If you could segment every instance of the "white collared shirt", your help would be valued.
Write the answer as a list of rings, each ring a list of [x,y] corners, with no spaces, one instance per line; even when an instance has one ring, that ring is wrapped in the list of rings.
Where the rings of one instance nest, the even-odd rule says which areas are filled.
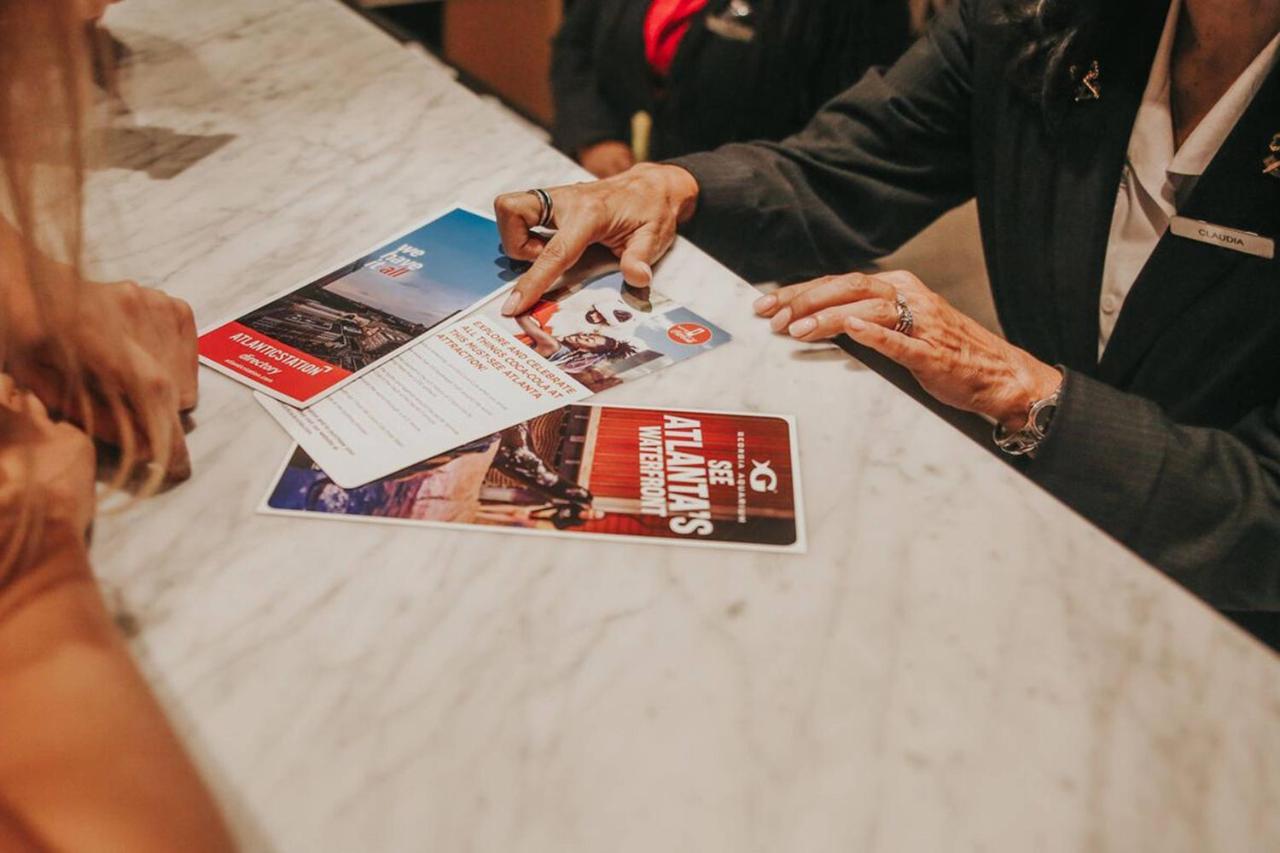
[[[1272,39],[1201,121],[1176,151],[1170,103],[1170,63],[1182,0],[1173,0],[1131,134],[1112,220],[1105,261],[1099,311],[1099,359],[1104,352],[1127,294],[1176,212],[1253,99],[1276,61],[1280,35]]]

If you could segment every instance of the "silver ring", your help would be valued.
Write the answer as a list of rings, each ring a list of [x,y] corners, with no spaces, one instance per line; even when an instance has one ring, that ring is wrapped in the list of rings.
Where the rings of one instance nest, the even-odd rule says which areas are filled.
[[[911,337],[914,326],[914,316],[912,311],[901,294],[897,293],[895,301],[898,317],[894,331]]]
[[[541,206],[541,211],[539,221],[536,227],[541,228],[546,228],[550,225],[553,215],[553,202],[548,192],[542,188],[528,190],[528,192],[538,198]]]

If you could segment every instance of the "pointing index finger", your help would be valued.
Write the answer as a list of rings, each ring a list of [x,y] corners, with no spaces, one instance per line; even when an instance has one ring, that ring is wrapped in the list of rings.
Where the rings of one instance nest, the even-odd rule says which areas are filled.
[[[577,262],[593,241],[592,231],[579,227],[566,227],[552,236],[533,264],[516,282],[513,290],[503,307],[503,315],[512,316],[524,312],[566,272]]]

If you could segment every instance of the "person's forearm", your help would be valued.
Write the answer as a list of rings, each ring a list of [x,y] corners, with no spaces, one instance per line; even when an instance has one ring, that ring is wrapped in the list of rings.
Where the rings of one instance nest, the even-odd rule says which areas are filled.
[[[574,5],[566,15],[563,25],[553,40],[550,79],[554,109],[552,132],[553,144],[572,156],[581,148],[609,139],[627,139],[629,116],[621,115],[602,94],[594,57],[599,2],[587,2]]]
[[[35,247],[5,216],[0,216],[0,311],[4,311],[4,324],[0,329],[8,337],[7,346],[26,354],[50,332],[44,325],[49,319],[41,316],[41,307],[36,297],[38,285],[46,297],[72,298],[65,290],[79,283],[79,277],[73,265],[52,259]]]
[[[971,140],[971,57],[967,0],[958,0],[911,50],[888,71],[872,71],[820,110],[802,131],[782,141],[735,144],[670,160],[693,174],[701,188],[698,216],[682,230],[692,241],[748,280],[795,280],[845,272],[892,251],[942,213],[973,195]]]
[[[1230,431],[1182,425],[1171,420],[1156,403],[1116,389],[1078,373],[1068,370],[1062,396],[1047,438],[1026,473],[1094,523],[1215,606],[1227,609],[1280,609],[1280,439],[1278,411],[1256,411]]]
[[[0,216],[0,310],[3,314],[3,325],[0,330],[9,340],[1,341],[8,347],[20,347],[38,335],[39,326],[37,305],[30,285],[31,275],[29,265],[33,263],[33,253],[21,234],[5,217]]]
[[[43,554],[0,588],[0,744],[0,810],[9,810],[8,824],[19,826],[44,847],[69,850],[114,849],[137,851],[223,851],[233,847],[217,809],[133,662],[102,601],[91,574],[84,545],[72,535],[49,534],[41,543]]]
[[[535,319],[526,314],[516,318],[518,324],[524,333],[528,335],[532,341],[535,352],[544,357],[548,357],[556,352],[560,347],[559,340],[547,333]]]

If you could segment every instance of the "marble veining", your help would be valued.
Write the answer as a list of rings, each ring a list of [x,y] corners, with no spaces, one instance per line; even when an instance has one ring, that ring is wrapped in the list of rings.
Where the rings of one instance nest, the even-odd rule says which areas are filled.
[[[684,243],[658,269],[665,288],[736,335],[736,343],[604,396],[619,401],[794,413],[798,418],[811,551],[792,557],[314,522],[254,515],[254,508],[289,443],[242,387],[206,370],[192,449],[197,474],[187,485],[100,522],[93,554],[111,602],[137,626],[133,648],[249,851],[615,851],[1260,850],[1280,847],[1280,666],[1270,653],[843,353],[775,338],[749,315],[752,290]],[[91,181],[94,265],[103,276],[133,277],[183,296],[206,324],[322,269],[454,200],[485,208],[497,192],[582,179],[582,173],[495,108],[460,88],[440,62],[400,46],[333,0],[133,0],[112,8],[108,23],[132,49],[117,140],[156,148],[99,160]]]

